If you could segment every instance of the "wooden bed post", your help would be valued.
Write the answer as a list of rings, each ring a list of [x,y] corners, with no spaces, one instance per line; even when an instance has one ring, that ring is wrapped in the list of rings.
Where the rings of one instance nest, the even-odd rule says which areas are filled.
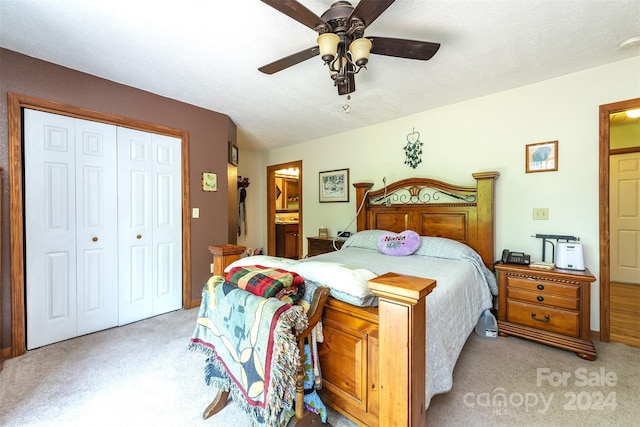
[[[481,255],[486,266],[491,269],[495,260],[495,251],[494,244],[495,236],[494,223],[495,199],[494,195],[495,187],[495,180],[499,177],[499,172],[493,171],[491,172],[485,172],[473,173],[472,175],[477,182],[477,219],[478,227],[477,246],[476,251]]]
[[[426,426],[425,402],[426,398],[425,383],[426,357],[426,296],[436,287],[436,281],[428,279],[393,273],[387,273],[369,281],[369,286],[379,299],[378,311],[379,319],[379,426],[389,426],[393,425],[412,427]]]
[[[220,245],[213,245],[208,247],[213,256],[213,269],[212,274],[224,276],[224,269],[233,262],[239,259],[246,249],[246,247],[232,244],[224,244]]]
[[[356,230],[359,231],[368,229],[367,224],[367,209],[360,209],[361,204],[362,204],[365,197],[366,192],[373,187],[373,183],[354,183],[353,185],[356,189],[356,212],[358,212]]]

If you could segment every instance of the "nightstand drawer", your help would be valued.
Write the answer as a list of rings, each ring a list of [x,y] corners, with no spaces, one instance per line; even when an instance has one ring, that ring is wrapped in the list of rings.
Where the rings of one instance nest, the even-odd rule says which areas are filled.
[[[507,302],[507,321],[539,329],[574,337],[578,337],[580,332],[579,323],[579,313],[556,309],[539,305],[529,304],[516,301],[509,299]]]
[[[579,298],[571,298],[557,295],[543,291],[539,291],[535,292],[515,287],[509,287],[507,291],[507,298],[520,300],[524,302],[529,302],[537,304],[546,305],[564,309],[579,310]]]
[[[546,293],[575,298],[579,298],[579,286],[575,285],[559,283],[533,278],[508,277],[508,286],[511,287],[524,289],[538,292],[543,291]]]
[[[335,249],[334,246],[334,238],[332,237],[323,238],[317,237],[307,237],[308,245],[308,256],[313,256],[335,251],[336,249],[340,249],[346,240],[345,238],[335,238]]]

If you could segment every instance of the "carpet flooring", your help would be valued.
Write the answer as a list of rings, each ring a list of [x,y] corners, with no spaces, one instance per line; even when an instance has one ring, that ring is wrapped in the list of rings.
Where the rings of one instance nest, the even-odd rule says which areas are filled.
[[[204,355],[185,350],[194,327],[198,309],[180,310],[135,323],[35,349],[20,357],[6,360],[0,375],[0,426],[161,426],[244,427],[252,424],[232,401],[217,415],[207,420],[201,418],[202,411],[215,395],[215,389],[204,384],[203,375]],[[593,362],[584,361],[570,352],[515,338],[484,339],[471,334],[456,365],[453,390],[434,397],[427,412],[427,424],[433,426],[638,426],[640,416],[640,349],[617,344],[595,342],[599,358]],[[328,420],[333,427],[351,427],[355,424],[332,410]]]

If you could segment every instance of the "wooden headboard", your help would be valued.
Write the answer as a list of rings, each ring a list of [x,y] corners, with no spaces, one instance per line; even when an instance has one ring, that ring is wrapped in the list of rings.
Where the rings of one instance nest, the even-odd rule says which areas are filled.
[[[357,230],[378,229],[400,232],[406,230],[413,230],[424,236],[446,237],[466,244],[476,250],[481,256],[486,266],[492,268],[495,258],[494,238],[494,184],[499,172],[481,172],[472,174],[476,182],[476,186],[461,186],[427,178],[410,178],[395,182],[372,192],[373,183],[355,183],[357,208],[363,207],[358,211],[357,222]]]

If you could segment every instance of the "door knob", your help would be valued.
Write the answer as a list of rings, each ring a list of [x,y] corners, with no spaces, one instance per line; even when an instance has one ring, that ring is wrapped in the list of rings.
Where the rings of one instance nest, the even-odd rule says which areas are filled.
[[[93,237],[92,240],[93,242],[97,242],[98,241],[98,237]]]
[[[139,234],[135,237],[138,239],[141,239],[142,236]]]

